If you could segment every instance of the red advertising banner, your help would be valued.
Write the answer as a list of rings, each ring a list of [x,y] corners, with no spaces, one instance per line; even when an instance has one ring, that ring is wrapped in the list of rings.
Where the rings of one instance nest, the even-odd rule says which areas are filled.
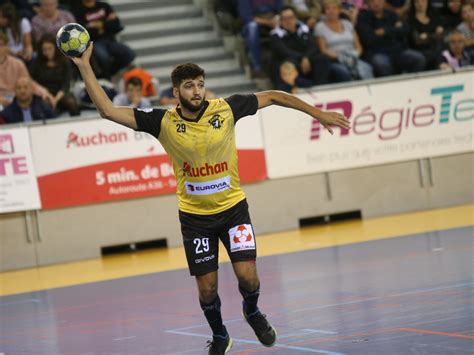
[[[176,189],[176,181],[169,158],[165,155],[145,157],[102,163],[46,175],[38,178],[38,182],[43,209],[57,208],[116,200],[146,197],[156,195],[174,193]],[[263,150],[239,150],[239,167],[242,183],[261,181],[266,178],[264,155]]]
[[[174,193],[176,189],[176,181],[170,160],[157,140],[146,134],[134,131],[104,120],[89,120],[79,122],[61,123],[30,128],[32,147],[38,178],[38,185],[43,209],[49,209],[160,195]],[[242,184],[265,180],[267,176],[263,146],[260,130],[260,125],[256,119],[250,120],[241,125],[239,121],[237,145],[239,157],[239,167]]]

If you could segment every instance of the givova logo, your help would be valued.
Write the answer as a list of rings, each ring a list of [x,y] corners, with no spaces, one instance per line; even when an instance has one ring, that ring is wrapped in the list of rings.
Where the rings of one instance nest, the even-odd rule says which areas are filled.
[[[439,104],[426,103],[422,104],[413,104],[411,99],[409,99],[406,106],[400,107],[393,107],[379,111],[372,110],[370,106],[365,107],[359,112],[353,115],[354,106],[352,101],[348,100],[335,101],[322,104],[317,104],[314,106],[329,111],[336,110],[343,113],[351,122],[352,130],[337,127],[340,131],[340,136],[376,134],[380,140],[390,140],[399,137],[403,131],[408,129],[426,127],[435,124],[446,124],[452,120],[460,122],[474,119],[474,97],[465,98],[457,101],[454,94],[464,92],[465,86],[462,84],[451,86],[435,87],[430,90],[430,96],[439,97],[440,101]],[[317,120],[313,120],[311,128],[310,140],[319,140],[323,127]]]

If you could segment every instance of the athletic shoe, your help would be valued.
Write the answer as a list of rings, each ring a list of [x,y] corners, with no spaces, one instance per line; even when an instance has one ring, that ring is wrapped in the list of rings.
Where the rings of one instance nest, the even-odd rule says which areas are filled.
[[[243,311],[242,314],[244,318],[254,331],[257,337],[261,344],[267,347],[271,347],[275,344],[276,340],[276,336],[277,334],[275,329],[267,320],[265,315],[258,311],[250,315],[246,315],[245,311]]]
[[[212,342],[208,340],[208,346],[207,346],[209,349],[208,354],[211,355],[223,355],[228,353],[232,347],[233,346],[233,342],[228,333],[226,337],[218,336],[213,336],[213,338]]]

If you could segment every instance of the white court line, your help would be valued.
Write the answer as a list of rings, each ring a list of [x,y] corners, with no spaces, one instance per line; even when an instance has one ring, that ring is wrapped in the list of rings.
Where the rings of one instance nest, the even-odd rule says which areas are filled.
[[[300,329],[302,330],[297,333],[290,333],[283,335],[278,335],[278,339],[288,338],[293,337],[302,336],[310,334],[316,334],[314,333],[320,334],[335,335],[339,334],[337,332],[321,330],[311,329]],[[301,331],[306,331],[304,332]]]
[[[314,329],[302,329],[300,330],[308,332],[303,334],[301,333],[296,333],[288,334],[283,336],[279,336],[279,338],[285,338],[295,336],[308,334],[315,333],[334,335],[338,334],[337,332],[324,330]],[[180,331],[198,328],[203,327],[208,327],[208,326],[207,322],[206,324],[202,324],[181,328],[174,329],[171,331]],[[223,322],[226,324],[239,321],[243,321],[243,319],[239,318],[238,319],[226,320]]]
[[[310,333],[318,333],[323,334],[334,335],[338,334],[338,332],[330,331],[321,330],[317,329],[310,329],[306,328],[301,330],[306,331]]]
[[[41,301],[37,299],[25,299],[27,300],[12,301],[8,302],[4,302],[0,301],[0,306],[6,306],[18,304],[29,303],[40,303]],[[1,355],[1,352],[0,354]]]
[[[416,290],[402,293],[376,297],[369,298],[362,300],[351,301],[339,303],[323,305],[308,307],[291,311],[292,312],[300,312],[310,310],[326,308],[334,307],[344,305],[354,304],[367,302],[381,299],[398,297],[408,295],[432,291],[447,289],[460,287],[474,285],[474,283],[467,283],[463,284],[460,284],[435,288],[423,289]]]
[[[118,341],[130,339],[136,338],[136,336],[131,336],[127,337],[117,338],[113,339],[113,341]]]
[[[447,286],[425,289],[420,289],[397,294],[375,297],[362,300],[352,301],[333,304],[323,305],[308,307],[301,309],[291,311],[293,312],[299,312],[307,310],[326,308],[344,305],[361,303],[376,300],[387,298],[391,298],[414,294],[426,292],[474,285],[474,283],[465,283],[463,284],[459,284]],[[208,338],[210,337],[206,335],[185,332],[180,331],[207,326],[207,324],[201,324],[188,327],[164,331],[169,333],[199,337]],[[311,352],[330,355],[345,355],[342,353],[299,347],[295,347],[277,344],[276,347],[291,349],[295,350]],[[323,330],[303,329],[309,332],[325,334],[336,334],[338,333]],[[237,339],[231,338],[235,341],[243,343],[256,344],[261,344],[256,341],[250,341],[242,339]],[[240,321],[243,320],[239,318],[240,319],[226,320],[225,323]],[[290,336],[282,336],[279,338],[285,338]]]
[[[362,303],[380,299],[397,297],[407,295],[432,291],[460,287],[474,285],[474,283],[467,283],[463,284],[459,284],[448,286],[426,289],[422,289],[396,294],[385,296],[374,297],[362,300],[351,301],[339,303],[323,305],[308,307],[291,311],[292,312],[299,312],[307,310],[327,308],[338,306],[351,304]],[[186,327],[174,329],[176,331],[186,330],[208,326],[207,324],[202,323],[202,324]],[[244,320],[241,318],[236,318],[238,319],[225,320],[225,324]]]
[[[187,330],[191,329],[203,327],[205,326],[208,327],[208,324],[206,323],[202,323],[198,325],[195,325],[187,327],[179,328],[173,330],[175,331]],[[243,321],[243,319],[241,318],[236,318],[238,319],[226,320],[223,322],[226,324],[231,323],[239,321]]]
[[[323,350],[303,347],[291,346],[280,344],[275,344],[274,348],[283,348],[292,350],[296,350],[306,352],[330,355],[346,355],[343,353],[341,353]],[[165,331],[165,332],[174,334],[191,336],[205,338],[209,338],[209,336],[207,335],[193,333],[170,330]],[[261,345],[260,342],[242,339],[232,338],[233,341],[236,342],[249,344],[256,345]]]
[[[410,322],[410,327],[417,325],[433,323],[449,321],[450,320],[466,318],[472,318],[472,314],[465,314],[467,315],[454,317],[438,319],[426,321],[411,323]]]

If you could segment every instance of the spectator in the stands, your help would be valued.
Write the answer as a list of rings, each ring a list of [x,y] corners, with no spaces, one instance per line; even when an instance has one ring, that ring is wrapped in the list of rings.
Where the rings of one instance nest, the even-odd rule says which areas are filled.
[[[80,114],[79,106],[75,98],[70,91],[72,75],[72,67],[70,61],[63,55],[57,49],[54,35],[50,34],[45,34],[40,40],[38,44],[38,55],[32,64],[30,70],[32,78],[47,89],[53,98],[52,106],[56,111],[61,112],[67,111],[70,116],[76,116]]]
[[[277,84],[277,89],[281,90],[286,92],[295,94],[301,91],[302,89],[309,88],[314,85],[312,80],[307,79],[302,76],[298,71],[295,64],[288,61],[281,64],[279,68],[279,73],[280,77]]]
[[[9,39],[9,43],[10,53],[22,59],[26,62],[31,61],[33,54],[33,42],[31,32],[31,22],[26,18],[21,18],[19,13],[13,4],[7,3],[0,7],[0,30],[6,33]]]
[[[356,29],[360,37],[364,52],[363,58],[367,59],[373,68],[375,76],[381,77],[395,74],[401,72],[416,72],[423,71],[427,62],[421,52],[408,48],[407,43],[407,38],[409,30],[408,25],[398,17],[396,13],[390,10],[384,8],[385,0],[368,0],[368,10],[362,10],[359,14]]]
[[[356,79],[368,79],[373,78],[373,71],[371,66],[359,58],[363,51],[359,38],[352,24],[349,20],[339,18],[342,10],[340,0],[323,0],[324,19],[316,25],[315,33],[321,52],[331,59],[330,70],[331,81],[338,82],[350,81]]]
[[[448,38],[448,49],[444,50],[441,57],[440,64],[440,69],[450,69],[455,70],[461,67],[472,65],[474,64],[474,57],[470,56],[468,52],[465,49],[465,39],[463,33],[457,30],[454,30],[449,33]]]
[[[329,82],[329,58],[321,53],[311,32],[307,25],[297,20],[295,10],[290,6],[284,6],[280,12],[280,26],[275,29],[271,32],[271,41],[272,55],[274,62],[274,81],[278,87],[281,75],[275,74],[280,72],[279,68],[281,64],[287,61],[293,62],[302,76],[307,79],[312,80],[313,85],[325,84]]]
[[[77,0],[59,0],[59,4],[61,8],[68,10],[70,10],[74,7],[73,6]]]
[[[321,16],[321,4],[320,0],[288,0],[287,5],[291,6],[295,9],[298,19],[302,21],[312,30],[313,30],[317,22]]]
[[[238,5],[239,15],[243,23],[242,34],[246,44],[252,72],[252,76],[256,78],[264,76],[261,54],[261,37],[269,34],[271,30],[278,26],[278,17],[277,15],[283,4],[283,0],[238,0]]]
[[[398,15],[400,19],[405,20],[407,20],[408,14],[413,4],[412,5],[413,0],[386,0],[384,6],[385,8],[394,12]]]
[[[360,10],[365,9],[366,9],[366,5],[364,0],[342,0],[341,3],[341,18],[343,18],[349,20],[353,25],[354,27],[356,24],[358,15]]]
[[[157,96],[157,89],[158,83],[151,73],[144,69],[137,66],[132,66],[122,74],[122,78],[124,82],[126,82],[133,77],[139,78],[142,84],[142,96],[147,97],[153,97]]]
[[[230,34],[234,35],[239,32],[242,24],[238,12],[238,0],[215,0],[213,6],[216,19],[221,29],[226,34]]]
[[[8,38],[3,32],[0,32],[0,104],[4,107],[12,102],[15,92],[16,81],[21,77],[29,77],[28,71],[23,61],[13,56],[9,55]],[[37,83],[33,81],[33,90],[34,94],[39,96],[49,103],[53,103],[53,98],[46,89]]]
[[[469,53],[471,57],[474,57],[474,9],[472,3],[465,3],[462,7],[462,22],[457,26],[457,30],[464,34],[465,40],[465,50]]]
[[[35,14],[34,7],[30,0],[0,0],[0,6],[4,5],[2,4],[10,3],[14,5],[20,15],[20,17],[27,17],[25,18],[31,19]]]
[[[410,11],[409,20],[410,32],[411,36],[410,41],[410,47],[419,51],[423,54],[426,60],[426,69],[431,70],[437,69],[439,65],[439,58],[442,48],[443,39],[445,34],[444,28],[441,24],[438,16],[434,16],[434,12],[429,5],[429,0],[413,0],[413,6]]]
[[[45,103],[40,97],[33,94],[32,83],[31,79],[28,77],[20,77],[17,81],[15,87],[15,96],[13,102],[2,111],[0,115],[5,123],[26,123],[38,120],[44,120],[56,117],[50,106]]]
[[[125,84],[125,93],[119,94],[114,97],[113,101],[114,105],[119,106],[124,106],[142,109],[151,108],[152,106],[151,102],[146,98],[142,96],[142,81],[137,77],[131,77]]]
[[[439,18],[446,32],[448,32],[456,28],[460,24],[462,20],[461,13],[462,4],[461,0],[444,0],[442,7],[435,8],[435,14],[439,16]]]
[[[120,70],[127,67],[135,58],[135,53],[126,45],[116,40],[116,34],[123,30],[121,23],[116,13],[108,3],[94,0],[81,0],[75,8],[73,12],[77,21],[86,27],[89,32],[94,43],[94,55],[100,67],[101,73],[101,77],[109,79]]]
[[[71,12],[64,10],[58,8],[58,0],[40,0],[39,12],[32,20],[32,25],[33,35],[35,42],[38,42],[43,35],[47,33],[49,34],[56,35],[59,29],[64,25],[72,22],[76,22],[74,17]]]

